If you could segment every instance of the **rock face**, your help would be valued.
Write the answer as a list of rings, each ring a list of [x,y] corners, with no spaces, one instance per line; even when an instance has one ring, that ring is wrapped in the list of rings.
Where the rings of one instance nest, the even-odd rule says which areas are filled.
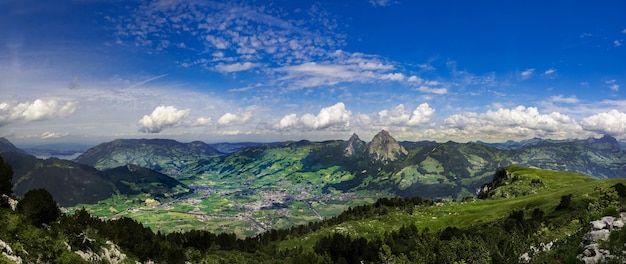
[[[360,139],[356,133],[355,132],[345,144],[344,146],[343,155],[346,157],[352,158],[360,156],[365,148],[366,144],[367,143]]]
[[[0,241],[0,252],[7,258],[15,263],[21,264],[22,262],[22,260],[20,256],[15,255],[10,245],[1,240]]]
[[[125,254],[121,252],[119,246],[110,241],[106,241],[106,248],[104,245],[101,249],[101,253],[97,254],[90,250],[84,251],[79,250],[74,252],[80,256],[85,260],[91,262],[98,262],[116,264],[121,263],[125,263],[126,258]]]
[[[376,135],[375,135],[371,142],[367,144],[367,152],[370,157],[374,160],[386,163],[400,159],[405,157],[408,155],[408,151],[403,147],[387,132],[387,131],[383,130]]]
[[[600,243],[609,239],[610,233],[611,231],[620,229],[623,227],[626,220],[626,213],[621,213],[619,218],[608,216],[603,217],[599,220],[590,222],[591,230],[583,236],[583,242],[585,244],[582,254],[577,255],[577,257],[582,263],[589,264],[602,263],[615,258],[609,251],[600,247]]]

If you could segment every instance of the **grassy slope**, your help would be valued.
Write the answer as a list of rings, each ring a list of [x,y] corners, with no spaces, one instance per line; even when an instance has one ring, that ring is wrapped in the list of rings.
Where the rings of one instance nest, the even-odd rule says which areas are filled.
[[[412,215],[402,211],[394,210],[385,215],[357,221],[350,221],[334,226],[326,227],[312,234],[280,242],[279,248],[290,248],[300,246],[304,248],[311,248],[319,238],[336,232],[350,235],[354,237],[364,237],[370,239],[376,237],[381,237],[387,232],[398,229],[404,225],[415,224],[420,230],[427,228],[434,232],[449,227],[465,228],[493,222],[506,217],[512,212],[518,210],[524,210],[527,218],[536,207],[542,210],[550,217],[559,217],[559,212],[555,211],[555,207],[559,204],[561,196],[573,194],[572,201],[576,202],[585,199],[595,199],[611,186],[619,182],[626,183],[626,179],[614,179],[598,180],[576,173],[559,172],[519,167],[508,167],[510,174],[521,176],[521,179],[510,185],[524,186],[531,183],[532,179],[540,179],[545,186],[534,193],[519,197],[511,198],[492,198],[484,200],[473,200],[466,202],[442,202],[435,206],[418,206]],[[580,223],[572,223],[567,225],[551,227],[551,235],[544,237],[547,242],[557,238],[562,238],[574,232]]]

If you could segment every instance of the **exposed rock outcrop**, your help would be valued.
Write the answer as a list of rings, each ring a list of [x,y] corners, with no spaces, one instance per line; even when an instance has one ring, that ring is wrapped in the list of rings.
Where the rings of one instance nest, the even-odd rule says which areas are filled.
[[[22,264],[22,260],[20,256],[15,255],[15,254],[10,245],[1,240],[0,241],[0,252],[7,258],[14,263]]]
[[[360,156],[363,152],[367,143],[360,139],[356,133],[355,132],[345,144],[344,146],[343,155],[346,157],[352,158]]]
[[[18,201],[12,198],[11,197],[4,194],[3,193],[0,197],[0,204],[6,202],[13,211],[15,211],[18,203]]]
[[[405,157],[408,155],[408,151],[397,142],[386,130],[383,130],[376,135],[375,135],[371,142],[367,144],[367,152],[370,157],[374,160],[382,162],[387,163],[391,161],[395,161]]]
[[[621,213],[620,217],[616,218],[611,216],[602,217],[601,219],[590,222],[591,230],[584,235],[582,241],[584,245],[583,253],[576,256],[582,262],[586,264],[604,263],[605,262],[617,258],[608,250],[600,247],[601,242],[609,239],[610,232],[614,230],[618,230],[622,228],[626,219],[626,213]]]
[[[126,254],[122,253],[117,245],[110,241],[106,241],[106,246],[101,247],[101,252],[98,254],[90,250],[84,251],[79,250],[74,252],[82,258],[87,261],[93,261],[107,263],[115,264],[119,263],[123,263],[126,258]]]

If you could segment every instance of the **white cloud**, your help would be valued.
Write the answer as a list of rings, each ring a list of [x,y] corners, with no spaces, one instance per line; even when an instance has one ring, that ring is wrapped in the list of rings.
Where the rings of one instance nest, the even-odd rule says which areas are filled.
[[[626,137],[626,113],[621,112],[616,110],[610,110],[612,111],[597,114],[583,119],[581,123],[582,127],[586,130],[591,131],[602,134],[606,134],[614,136],[622,137]]]
[[[618,85],[617,82],[617,81],[613,79],[614,80],[609,80],[605,82],[609,87],[610,89],[614,91],[618,91],[620,87],[619,83]]]
[[[208,126],[212,124],[212,118],[210,117],[199,117],[201,118],[197,118],[196,123],[195,121],[194,125],[199,126]]]
[[[411,76],[406,80],[411,83],[415,83],[419,84],[423,82],[423,81],[424,80],[419,77],[415,76]]]
[[[397,3],[391,0],[369,0],[369,2],[372,6],[377,7],[383,7],[388,6],[392,4]]]
[[[547,70],[542,74],[545,75],[549,75],[553,74],[557,72],[557,70],[553,68],[551,68]]]
[[[46,139],[59,138],[64,137],[70,135],[70,133],[63,133],[49,132],[45,132],[41,134],[40,138],[42,139]]]
[[[438,94],[441,95],[446,94],[448,93],[448,89],[444,87],[436,88],[434,88],[424,85],[417,88],[418,91],[426,93]]]
[[[465,112],[465,113],[452,115],[444,120],[445,125],[451,128],[466,131],[473,134],[494,134],[501,135],[501,138],[538,137],[544,137],[549,136],[563,138],[580,136],[581,127],[575,120],[568,116],[557,112],[553,112],[549,114],[540,114],[536,107],[529,107],[519,106],[512,109],[505,109],[501,108],[495,111],[489,110],[484,113]]]
[[[276,129],[281,130],[286,130],[295,127],[299,124],[299,119],[298,119],[296,114],[290,114],[285,116],[284,116],[275,127]]]
[[[351,111],[346,110],[345,106],[343,102],[339,102],[334,105],[327,107],[321,109],[317,116],[310,114],[306,114],[301,117],[300,121],[305,127],[310,128],[317,130],[330,128],[334,128],[345,129],[349,128],[350,124]]]
[[[609,86],[610,89],[614,91],[618,91],[620,87],[621,86],[617,84],[613,84]]]
[[[194,43],[199,49],[208,54],[212,54],[218,60],[208,61],[205,67],[216,69],[219,61],[226,60],[232,63],[257,63],[271,61],[277,65],[289,65],[326,58],[329,51],[345,45],[346,35],[334,31],[338,28],[337,19],[318,4],[314,3],[304,12],[291,13],[262,3],[245,2],[181,1],[146,1],[130,11],[128,16],[111,19],[112,26],[121,40],[141,46],[158,50],[162,43],[178,43],[182,39],[198,39],[200,43]],[[182,65],[190,66],[195,64],[188,61],[193,58],[181,58]],[[168,48],[177,48],[188,49],[192,44],[182,47],[170,44]]]
[[[366,71],[364,72],[359,69],[349,65],[331,64],[320,64],[313,62],[298,65],[281,67],[276,71],[288,74],[280,80],[285,82],[293,89],[297,89],[328,85],[333,85],[344,82],[364,82],[374,80],[374,74],[370,71]]]
[[[251,120],[252,116],[252,112],[247,111],[249,112],[239,113],[241,114],[235,114],[228,112],[223,115],[217,120],[217,124],[221,126],[241,125],[246,123]]]
[[[405,79],[405,75],[401,73],[387,73],[389,74],[385,74],[381,75],[380,79],[387,80],[397,81],[401,81]]]
[[[614,47],[618,47],[622,45],[622,41],[620,40],[614,40],[613,45],[614,43]]]
[[[142,126],[140,130],[141,132],[157,133],[161,132],[164,128],[173,127],[180,125],[183,119],[189,115],[191,109],[185,109],[179,110],[172,106],[157,106],[150,115],[145,115],[137,122]]]
[[[217,133],[218,135],[227,136],[233,136],[250,135],[254,133],[250,131],[234,130],[224,130],[222,131],[218,131]]]
[[[411,126],[418,126],[429,122],[435,111],[426,103],[422,103],[412,111],[406,108],[402,103],[388,110],[382,110],[369,116],[365,115],[359,115],[357,122],[358,123],[363,126],[373,125],[378,126],[398,126],[402,127]]]
[[[552,102],[565,103],[573,104],[574,103],[578,103],[579,101],[579,99],[574,96],[569,97],[565,97],[561,95],[557,95],[555,96],[551,96],[551,98]]]
[[[0,126],[17,121],[38,121],[56,118],[66,117],[74,113],[76,109],[76,103],[70,101],[64,103],[54,99],[37,99],[32,102],[16,103],[0,103]]]
[[[523,71],[522,71],[520,75],[521,75],[522,80],[525,80],[531,77],[535,70],[534,68],[530,68],[528,69],[527,69]]]
[[[226,64],[221,63],[215,66],[214,69],[219,72],[223,73],[227,73],[243,71],[255,68],[261,65],[257,63],[245,62],[244,63],[240,63]]]
[[[430,107],[427,103],[423,103],[418,106],[413,112],[411,118],[408,120],[407,125],[411,126],[415,126],[424,124],[428,122],[433,115],[435,111],[434,109],[430,108]]]

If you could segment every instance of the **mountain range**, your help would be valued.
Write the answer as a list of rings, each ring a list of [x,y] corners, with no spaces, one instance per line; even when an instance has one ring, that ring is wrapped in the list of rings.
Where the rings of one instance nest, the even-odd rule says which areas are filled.
[[[6,140],[0,140],[0,155],[13,169],[14,173],[12,181],[13,185],[13,192],[17,195],[22,195],[32,189],[45,188],[50,192],[60,206],[73,206],[80,203],[95,203],[108,198],[115,194],[132,195],[146,193],[153,197],[159,197],[163,198],[183,194],[189,192],[188,186],[164,174],[155,171],[130,164],[103,170],[99,170],[93,167],[72,161],[56,158],[40,159],[28,154],[24,151],[17,148]]]
[[[245,184],[246,188],[270,188],[272,184],[287,183],[294,187],[313,184],[324,193],[334,189],[344,193],[363,191],[374,191],[407,197],[414,196],[459,198],[476,195],[476,191],[487,182],[498,168],[511,165],[518,165],[552,170],[577,172],[597,178],[626,178],[626,155],[615,138],[607,136],[597,139],[571,140],[561,141],[534,139],[525,142],[496,144],[477,142],[461,143],[451,142],[439,143],[430,141],[398,142],[384,129],[367,143],[354,134],[347,141],[339,140],[312,142],[306,140],[267,144],[248,143],[229,149],[237,151],[230,153],[220,152],[210,145],[197,141],[186,143],[165,139],[120,139],[98,145],[87,150],[73,161],[54,159],[40,160],[26,154],[4,139],[0,141],[2,155],[15,169],[14,184],[17,195],[32,187],[45,187],[60,191],[51,191],[61,204],[92,203],[114,193],[128,193],[132,190],[119,184],[146,174],[142,181],[163,184],[166,194],[179,187],[177,193],[185,189],[185,184],[218,185],[223,188]],[[112,171],[126,175],[122,177],[108,177]],[[141,187],[135,187],[134,193],[151,190]],[[55,180],[51,175],[64,175],[61,181]],[[88,197],[73,193],[89,193]]]

